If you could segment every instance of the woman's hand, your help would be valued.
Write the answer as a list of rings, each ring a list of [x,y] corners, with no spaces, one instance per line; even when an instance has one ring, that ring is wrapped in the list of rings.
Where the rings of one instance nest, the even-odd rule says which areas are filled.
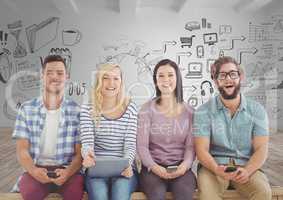
[[[163,167],[157,164],[155,165],[151,168],[151,169],[153,173],[160,177],[164,179],[168,179],[170,175],[167,171],[166,168]]]
[[[181,163],[177,168],[177,170],[173,172],[169,173],[169,178],[172,179],[179,177],[184,175],[188,169],[187,166],[183,163]]]
[[[124,170],[122,171],[121,175],[125,177],[129,178],[133,176],[133,170],[131,166],[128,167]]]
[[[83,163],[82,163],[84,167],[88,168],[94,166],[95,164],[95,162],[94,157],[95,159],[94,152],[92,151],[88,151],[88,152],[84,159],[83,158]]]

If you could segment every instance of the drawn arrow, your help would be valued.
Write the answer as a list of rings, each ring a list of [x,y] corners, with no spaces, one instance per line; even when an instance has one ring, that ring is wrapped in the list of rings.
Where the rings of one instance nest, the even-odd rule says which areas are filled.
[[[229,47],[221,47],[220,50],[230,50],[234,49],[234,44],[236,43],[234,43],[236,40],[243,41],[247,38],[243,36],[238,36],[240,37],[235,37],[231,38],[231,46]]]
[[[178,66],[180,64],[180,60],[182,56],[190,57],[192,54],[191,52],[178,52],[176,55],[176,59]]]
[[[173,40],[174,41],[164,41],[164,44],[168,45],[172,45],[173,46],[177,44],[177,42]]]
[[[246,48],[240,49],[238,51],[238,61],[240,65],[242,62],[242,56],[244,53],[248,54],[246,53],[251,54],[256,54],[258,50],[254,47],[250,48]]]
[[[177,44],[177,42],[173,40],[174,41],[164,41],[162,45],[162,49],[158,50],[153,50],[153,51],[154,54],[159,53],[157,54],[162,53],[166,53],[167,49],[167,45],[169,45],[173,46]]]
[[[192,93],[197,90],[197,87],[193,85],[189,86],[183,86],[184,91],[186,91],[190,93]]]

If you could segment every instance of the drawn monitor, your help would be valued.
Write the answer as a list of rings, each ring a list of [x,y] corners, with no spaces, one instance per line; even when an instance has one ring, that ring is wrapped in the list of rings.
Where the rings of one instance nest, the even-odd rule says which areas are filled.
[[[202,63],[196,62],[192,62],[194,63],[189,63],[188,66],[188,73],[186,74],[186,78],[191,79],[201,79],[202,77]]]
[[[205,33],[207,34],[203,34],[203,36],[204,44],[213,45],[218,42],[218,40],[217,33]]]

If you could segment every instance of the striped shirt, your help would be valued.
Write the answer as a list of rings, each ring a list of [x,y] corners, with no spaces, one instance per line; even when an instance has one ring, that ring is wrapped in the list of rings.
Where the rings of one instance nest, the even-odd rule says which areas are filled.
[[[129,164],[132,165],[135,158],[136,150],[136,143],[137,121],[137,110],[136,105],[131,100],[125,111],[119,118],[115,119],[109,119],[102,115],[100,119],[99,126],[95,127],[94,121],[92,115],[93,110],[92,108],[92,104],[84,104],[81,106],[80,123],[81,138],[82,148],[82,154],[83,158],[89,150],[93,150],[96,156],[123,157],[129,159]]]

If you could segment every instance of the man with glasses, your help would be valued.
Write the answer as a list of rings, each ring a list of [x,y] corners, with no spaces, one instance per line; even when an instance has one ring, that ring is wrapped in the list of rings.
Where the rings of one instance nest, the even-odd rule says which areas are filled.
[[[264,163],[267,157],[269,135],[267,114],[263,107],[258,103],[245,97],[240,91],[240,86],[243,79],[243,71],[237,62],[232,57],[221,57],[211,66],[211,76],[215,84],[219,91],[219,95],[212,98],[195,112],[194,119],[194,130],[196,153],[201,165],[198,171],[198,183],[200,194],[200,200],[205,200],[209,199],[216,200],[221,200],[224,192],[229,186],[233,187],[244,197],[250,200],[271,200],[271,189],[266,176],[260,169]]]

